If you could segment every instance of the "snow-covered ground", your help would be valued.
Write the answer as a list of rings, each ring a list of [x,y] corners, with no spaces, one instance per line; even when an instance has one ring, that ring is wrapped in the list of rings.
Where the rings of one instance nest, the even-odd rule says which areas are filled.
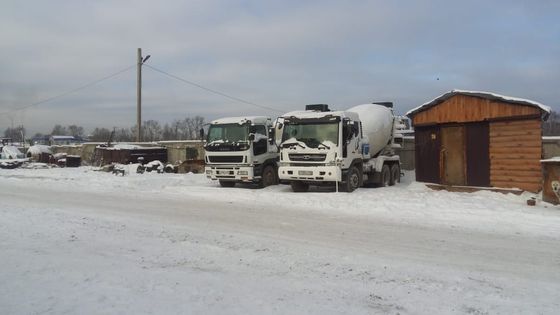
[[[0,170],[0,314],[66,313],[93,314],[151,313],[164,314],[377,314],[558,314],[560,310],[560,208],[540,202],[534,207],[526,206],[529,195],[518,196],[487,192],[461,193],[433,191],[407,177],[400,185],[387,188],[364,188],[351,193],[335,193],[324,189],[302,194],[292,193],[290,187],[282,185],[260,189],[246,187],[222,188],[202,175],[186,174],[129,174],[122,177],[84,167],[73,169],[28,169]]]

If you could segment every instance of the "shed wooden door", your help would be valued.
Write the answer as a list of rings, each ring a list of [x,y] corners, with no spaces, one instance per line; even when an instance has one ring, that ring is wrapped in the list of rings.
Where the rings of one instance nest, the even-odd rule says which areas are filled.
[[[440,147],[441,143],[440,134],[440,130],[438,126],[433,126],[429,127],[417,127],[415,130],[415,158],[416,180],[422,182],[440,183],[439,169],[440,161]]]
[[[487,122],[483,123],[469,124],[466,127],[466,142],[467,170],[467,185],[472,186],[486,187],[490,186],[490,170],[489,147],[489,126]]]
[[[465,148],[465,130],[464,126],[441,127],[441,148],[442,152],[441,169],[442,183],[449,185],[466,185]]]

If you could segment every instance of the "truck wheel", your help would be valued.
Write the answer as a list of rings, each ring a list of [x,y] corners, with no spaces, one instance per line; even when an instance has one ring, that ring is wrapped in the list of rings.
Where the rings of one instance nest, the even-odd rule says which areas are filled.
[[[219,183],[221,187],[233,187],[235,186],[235,182],[233,181],[227,181],[219,180]]]
[[[385,164],[386,165],[383,165],[381,172],[381,179],[380,186],[383,187],[389,186],[391,182],[391,171],[389,166]]]
[[[278,183],[278,178],[277,173],[275,167],[269,165],[264,168],[262,175],[262,179],[260,185],[262,187],[266,187],[272,185],[277,185]]]
[[[294,192],[307,192],[309,189],[309,184],[303,182],[297,181],[293,181],[289,184],[291,184],[291,187]]]
[[[391,177],[390,184],[392,186],[400,182],[400,168],[399,164],[393,164],[390,169],[391,173]]]
[[[362,175],[358,168],[354,166],[352,166],[349,171],[347,175],[345,185],[343,186],[343,190],[347,192],[352,192],[356,189],[360,187]]]

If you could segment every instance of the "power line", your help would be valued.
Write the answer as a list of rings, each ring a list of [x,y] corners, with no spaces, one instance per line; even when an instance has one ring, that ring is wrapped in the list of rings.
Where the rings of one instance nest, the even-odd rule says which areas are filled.
[[[144,66],[149,68],[154,71],[158,72],[172,78],[182,82],[199,88],[212,93],[228,98],[232,100],[250,105],[261,108],[270,110],[281,113],[284,113],[285,111],[280,110],[270,107],[262,105],[257,104],[243,99],[229,95],[225,93],[206,87],[196,83],[177,76],[147,64],[144,64]]]
[[[86,84],[68,91],[48,98],[42,100],[37,102],[33,103],[17,108],[0,113],[0,115],[6,115],[13,112],[22,110],[45,103],[55,100],[76,92],[87,88],[94,85],[106,80],[110,79],[120,74],[130,70],[137,65],[133,65],[112,74],[90,82]]]

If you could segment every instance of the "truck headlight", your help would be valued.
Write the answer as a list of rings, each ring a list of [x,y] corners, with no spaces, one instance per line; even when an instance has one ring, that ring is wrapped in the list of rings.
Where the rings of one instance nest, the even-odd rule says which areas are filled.
[[[211,175],[212,174],[212,170],[206,170],[206,175]]]
[[[239,170],[237,173],[239,175],[248,175],[248,171]]]
[[[328,166],[336,166],[336,161],[330,161],[325,164]]]

